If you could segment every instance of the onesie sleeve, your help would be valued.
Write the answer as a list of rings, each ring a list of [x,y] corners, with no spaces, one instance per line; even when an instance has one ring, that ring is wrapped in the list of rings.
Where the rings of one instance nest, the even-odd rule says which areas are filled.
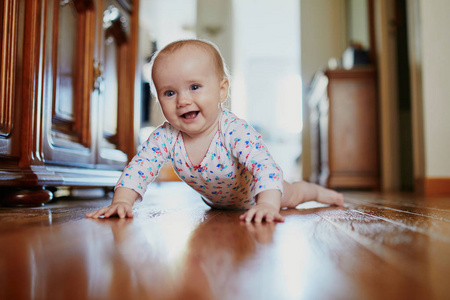
[[[237,158],[240,163],[253,173],[255,184],[255,196],[262,191],[272,189],[280,190],[283,194],[283,176],[281,168],[278,166],[270,154],[259,133],[244,120],[235,117],[232,113],[228,112],[222,117],[226,118],[222,122],[222,128],[228,150],[233,156]]]
[[[148,139],[141,145],[141,148],[124,169],[122,174],[117,183],[115,188],[120,187],[124,187],[129,188],[135,191],[140,195],[137,201],[141,201],[147,189],[147,187],[157,176],[162,165],[168,161],[171,157],[170,150],[172,146],[177,130],[173,128],[170,124],[166,122],[152,132]]]

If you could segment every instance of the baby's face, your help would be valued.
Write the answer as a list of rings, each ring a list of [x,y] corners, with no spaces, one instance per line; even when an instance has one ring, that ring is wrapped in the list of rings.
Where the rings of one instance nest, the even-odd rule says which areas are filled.
[[[191,45],[187,45],[172,53],[160,55],[156,60],[153,69],[153,79],[163,113],[169,123],[176,128],[191,137],[196,137],[209,133],[215,129],[220,113],[220,104],[226,100],[228,89],[228,80],[222,78],[218,75],[211,55],[203,49]]]

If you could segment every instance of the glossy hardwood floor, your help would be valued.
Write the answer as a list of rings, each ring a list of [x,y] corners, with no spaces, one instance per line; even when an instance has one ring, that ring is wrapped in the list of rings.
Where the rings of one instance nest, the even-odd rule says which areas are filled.
[[[316,203],[303,204],[296,209],[283,210],[287,222],[276,224],[245,224],[238,220],[239,212],[211,210],[185,184],[177,182],[154,185],[142,204],[135,206],[135,218],[94,220],[83,217],[86,212],[109,203],[110,199],[92,200],[60,200],[39,208],[0,208],[0,299],[442,299],[450,299],[450,198],[425,198],[402,194],[346,193],[346,207],[324,207]]]

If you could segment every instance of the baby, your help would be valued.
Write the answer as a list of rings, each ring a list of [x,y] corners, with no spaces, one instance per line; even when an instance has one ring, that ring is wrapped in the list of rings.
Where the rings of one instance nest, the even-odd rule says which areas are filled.
[[[226,65],[217,47],[209,42],[201,40],[183,40],[170,43],[153,57],[151,88],[158,100],[167,121],[153,132],[137,154],[124,170],[116,186],[111,205],[85,215],[90,218],[109,217],[117,214],[120,218],[133,217],[132,208],[134,202],[141,201],[148,185],[154,180],[163,164],[170,161],[179,177],[199,193],[205,203],[214,208],[246,210],[239,218],[248,222],[283,222],[284,218],[280,213],[280,208],[294,208],[301,203],[312,200],[331,205],[343,205],[344,199],[342,194],[311,183],[301,181],[292,183],[284,182],[282,172],[269,153],[260,136],[248,123],[222,107],[228,96],[229,78]]]

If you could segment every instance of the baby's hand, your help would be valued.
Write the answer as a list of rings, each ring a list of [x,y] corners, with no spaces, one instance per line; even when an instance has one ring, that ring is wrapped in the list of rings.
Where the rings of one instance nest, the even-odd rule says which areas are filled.
[[[129,218],[133,218],[132,206],[130,203],[126,202],[116,202],[114,203],[113,203],[107,207],[102,208],[96,211],[89,213],[88,212],[85,216],[88,218],[92,218],[96,219],[102,216],[106,218],[108,218],[116,214],[119,218],[123,218],[127,217]]]
[[[259,223],[264,220],[269,223],[274,222],[284,222],[284,217],[280,215],[279,210],[271,204],[265,203],[258,203],[256,206],[248,210],[247,212],[240,216],[240,220],[248,222],[252,222],[253,221]]]

